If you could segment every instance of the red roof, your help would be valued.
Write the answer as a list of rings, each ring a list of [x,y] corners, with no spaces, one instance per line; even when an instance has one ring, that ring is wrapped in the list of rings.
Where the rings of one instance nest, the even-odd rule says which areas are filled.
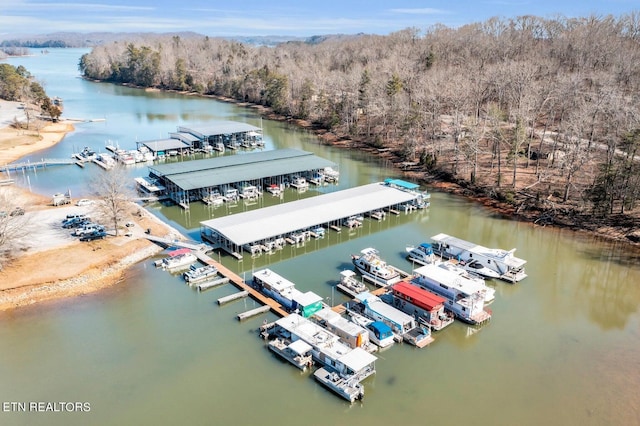
[[[413,285],[405,281],[402,281],[397,283],[392,287],[394,294],[400,295],[405,301],[408,296],[411,300],[411,303],[417,306],[430,311],[445,304],[445,299],[419,287]]]
[[[191,249],[187,248],[179,248],[181,249],[177,249],[170,252],[167,254],[171,257],[174,257],[178,255],[181,255],[186,254],[191,252]]]

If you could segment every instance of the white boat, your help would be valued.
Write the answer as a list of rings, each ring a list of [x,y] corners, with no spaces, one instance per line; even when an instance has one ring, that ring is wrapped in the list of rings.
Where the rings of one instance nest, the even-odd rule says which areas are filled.
[[[461,267],[472,273],[474,273],[487,278],[498,278],[500,277],[499,273],[491,269],[484,265],[480,261],[475,260],[468,262],[460,262]]]
[[[208,265],[201,267],[196,267],[195,265],[191,265],[190,270],[183,273],[183,279],[190,284],[203,281],[218,276],[218,271],[216,267],[212,265]]]
[[[312,355],[311,353],[312,347],[302,340],[297,340],[293,342],[290,342],[280,337],[278,337],[268,342],[268,349],[304,372],[311,366],[313,365]]]
[[[357,276],[355,272],[351,270],[345,270],[340,273],[340,281],[336,287],[343,292],[348,295],[355,297],[360,293],[367,291],[366,285],[355,277]]]
[[[216,206],[221,205],[223,204],[225,199],[219,192],[215,191],[202,198],[202,201],[208,205],[212,205]]]
[[[362,250],[360,255],[352,255],[352,262],[359,273],[366,279],[380,286],[387,286],[400,281],[401,277],[399,271],[389,265],[379,257],[379,252],[373,248],[366,248]]]
[[[437,265],[426,265],[414,270],[415,275],[411,283],[440,296],[446,299],[445,308],[453,313],[456,317],[465,322],[472,324],[479,324],[491,319],[491,313],[485,310],[485,295],[483,291],[486,287],[474,281],[468,280],[464,280],[456,273],[448,270]]]
[[[410,246],[406,247],[407,256],[410,261],[418,263],[424,265],[435,263],[436,259],[430,243],[423,243],[418,246]]]
[[[253,284],[259,291],[277,301],[287,310],[292,312],[297,310],[305,318],[322,309],[323,298],[310,291],[304,293],[295,288],[295,284],[267,268],[255,272],[253,275]]]
[[[330,167],[325,167],[322,173],[324,176],[325,181],[330,182],[338,182],[340,173],[332,168]]]
[[[304,177],[300,176],[294,176],[291,182],[291,186],[297,189],[307,189],[309,186],[309,184]]]
[[[322,367],[314,372],[314,378],[320,383],[341,397],[352,403],[357,400],[361,400],[364,396],[364,387],[355,376],[344,376],[327,368]]]
[[[357,216],[351,216],[343,220],[343,226],[350,228],[350,229],[355,228],[362,226],[362,224],[363,218],[361,218]]]
[[[169,256],[163,259],[156,261],[155,264],[156,266],[161,267],[165,269],[172,269],[174,270],[187,267],[197,261],[197,257],[192,253],[190,249],[183,248],[175,250],[169,253]]]
[[[478,286],[476,288],[484,295],[485,304],[491,303],[495,298],[495,289],[486,285],[484,278],[468,271],[462,267],[450,260],[451,261],[438,262],[437,266],[458,275],[463,283],[470,282],[474,283]]]
[[[268,192],[275,196],[279,196],[282,192],[282,187],[279,185],[275,184],[271,184],[266,187],[267,192]]]
[[[514,256],[515,248],[508,251],[500,249],[493,249],[474,244],[442,233],[431,237],[431,243],[435,254],[445,258],[452,258],[462,262],[468,263],[474,261],[478,261],[483,265],[497,273],[499,278],[509,282],[514,283],[526,278],[525,267],[526,261]]]

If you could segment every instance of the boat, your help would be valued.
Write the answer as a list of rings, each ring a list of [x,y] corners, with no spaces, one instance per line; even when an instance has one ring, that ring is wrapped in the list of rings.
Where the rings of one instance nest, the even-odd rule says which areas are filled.
[[[213,191],[215,192],[212,192],[208,195],[202,198],[202,200],[205,204],[210,205],[218,206],[223,204],[225,199],[218,191]]]
[[[202,267],[196,267],[195,265],[191,265],[190,270],[183,273],[183,279],[190,284],[203,281],[209,279],[216,277],[218,274],[218,270],[215,266],[211,265],[207,265]]]
[[[311,353],[312,347],[302,340],[297,340],[293,342],[290,342],[285,339],[277,336],[276,338],[268,342],[268,349],[304,372],[306,372],[309,367],[313,365],[313,362]]]
[[[350,296],[355,297],[360,293],[367,291],[367,288],[363,282],[359,281],[356,277],[356,273],[351,270],[345,270],[340,273],[340,281],[336,287],[344,293]]]
[[[364,396],[364,386],[359,382],[355,376],[344,376],[328,368],[321,367],[314,372],[314,378],[320,383],[327,388],[348,401],[352,403],[357,400],[361,400]]]
[[[362,224],[363,218],[360,218],[356,216],[350,216],[343,220],[343,226],[350,228],[350,229],[355,228],[362,226]]]
[[[498,278],[513,283],[519,282],[526,277],[525,268],[526,261],[514,256],[515,248],[508,251],[500,249],[487,248],[446,234],[441,233],[431,237],[431,243],[434,253],[446,259],[457,259],[458,261],[467,263],[477,261],[484,265],[498,274]]]
[[[309,186],[309,184],[304,177],[296,175],[297,176],[293,176],[292,180],[290,185],[295,188],[298,189],[307,189]]]
[[[444,308],[446,300],[440,296],[405,281],[402,281],[392,286],[392,302],[393,306],[410,315],[413,315],[419,323],[426,325],[434,330],[439,331],[454,322],[454,316]]]
[[[267,192],[268,192],[275,196],[279,196],[282,192],[282,187],[279,185],[275,184],[271,184],[266,187]]]
[[[322,173],[324,177],[324,180],[328,182],[338,182],[340,173],[336,170],[335,170],[331,167],[325,167]]]
[[[173,269],[173,270],[182,268],[187,267],[197,261],[197,257],[193,254],[191,250],[187,248],[173,250],[166,258],[156,261],[155,264],[157,267],[161,267],[165,269]]]
[[[388,325],[381,321],[375,321],[370,319],[351,309],[347,309],[347,315],[352,322],[365,328],[369,333],[369,340],[382,349],[393,345],[395,341],[393,330]]]
[[[325,232],[326,232],[325,228],[321,226],[317,226],[319,227],[315,227],[310,230],[312,236],[313,236],[316,238],[322,238],[325,236]]]
[[[274,299],[290,312],[298,311],[305,318],[322,309],[323,298],[310,291],[303,293],[295,288],[295,284],[267,268],[261,270],[257,271],[253,274],[253,285],[264,294]]]
[[[418,325],[413,317],[387,303],[381,298],[369,292],[362,292],[355,299],[359,303],[363,315],[375,321],[381,321],[390,327],[394,333],[401,337],[405,341],[417,347],[421,348],[426,346],[434,341],[429,328],[424,326]]]
[[[499,273],[490,268],[487,267],[477,260],[474,260],[470,262],[460,262],[461,267],[472,273],[488,278],[500,278]]]
[[[435,263],[436,259],[430,243],[423,243],[418,246],[407,246],[406,248],[407,256],[410,261],[418,263],[424,265]]]
[[[442,297],[446,300],[445,309],[449,310],[459,319],[470,324],[480,324],[487,321],[491,318],[491,312],[484,309],[485,305],[485,296],[480,285],[476,281],[464,280],[456,273],[448,270],[437,265],[426,265],[414,270],[414,277],[411,281],[411,283]]]
[[[456,263],[452,260],[441,262],[436,263],[439,267],[458,275],[463,282],[467,282],[470,281],[477,284],[477,288],[484,296],[485,304],[492,302],[495,298],[495,289],[486,285],[484,278],[463,268],[460,263]]]
[[[379,252],[373,248],[366,248],[361,251],[360,255],[352,255],[352,262],[359,273],[366,279],[379,286],[387,286],[400,281],[401,277],[399,271],[388,265],[379,256]]]

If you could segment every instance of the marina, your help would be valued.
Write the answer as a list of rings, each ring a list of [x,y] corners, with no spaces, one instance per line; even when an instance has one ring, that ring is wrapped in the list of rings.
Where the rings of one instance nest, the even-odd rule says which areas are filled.
[[[406,424],[436,423],[495,424],[541,423],[630,425],[637,422],[635,385],[640,297],[635,284],[640,281],[637,256],[626,244],[608,244],[589,236],[507,220],[463,198],[434,190],[430,211],[409,216],[388,214],[374,233],[359,235],[374,223],[367,217],[354,240],[326,228],[326,249],[310,251],[312,244],[297,249],[295,257],[285,251],[241,261],[223,254],[221,261],[239,277],[266,266],[326,299],[331,297],[339,272],[352,267],[347,257],[365,247],[376,247],[388,262],[404,269],[404,245],[422,242],[441,232],[491,247],[514,247],[527,262],[528,285],[514,286],[496,280],[492,320],[482,328],[457,321],[440,332],[427,352],[397,343],[378,354],[375,377],[364,381],[366,397],[352,406],[294,367],[279,362],[254,333],[263,320],[274,321],[280,314],[266,312],[239,322],[236,315],[256,307],[252,297],[219,307],[216,299],[237,291],[233,285],[220,286],[199,294],[185,285],[181,276],[169,274],[146,262],[134,265],[115,288],[68,300],[40,304],[5,314],[0,322],[3,343],[0,355],[11,362],[0,365],[4,385],[18,398],[78,398],[92,402],[91,416],[60,413],[46,420],[5,413],[9,422],[50,421],[60,425],[89,420],[95,423],[179,423],[188,418],[209,418],[214,411],[217,422],[228,424],[256,424],[269,419],[296,422],[318,412],[326,424],[395,423],[400,416]],[[160,128],[174,128],[176,111],[185,123],[223,117],[260,123],[251,110],[194,96],[146,92],[127,87],[113,88],[76,78],[79,49],[53,49],[42,64],[50,71],[62,50],[71,77],[63,81],[72,94],[61,93],[71,114],[108,117],[107,123],[81,125],[58,146],[35,157],[68,158],[72,148],[90,144],[98,151],[107,139],[122,138],[122,133],[144,139],[154,138]],[[265,119],[267,149],[291,146],[315,152],[340,166],[340,189],[383,180],[394,173],[366,154],[321,145],[311,136]],[[76,198],[86,198],[86,180],[99,167],[72,167],[39,168],[37,174],[27,171],[34,192],[48,195],[70,189]],[[189,214],[178,207],[153,202],[150,211],[197,239],[200,221],[212,218],[193,205]],[[39,55],[8,60],[24,62],[30,72]],[[49,75],[46,89],[58,90],[59,80]],[[502,409],[488,402],[487,395],[500,395]],[[17,185],[27,187],[25,175],[11,173]],[[247,400],[253,409],[236,408]],[[288,189],[283,200],[296,199]],[[345,298],[336,290],[336,305]],[[141,168],[129,167],[130,172],[145,172]],[[47,353],[47,362],[34,354]],[[283,413],[283,400],[290,407]]]

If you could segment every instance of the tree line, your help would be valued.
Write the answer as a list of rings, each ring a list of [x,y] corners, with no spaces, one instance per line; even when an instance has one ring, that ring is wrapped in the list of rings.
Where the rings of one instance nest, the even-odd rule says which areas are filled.
[[[58,119],[62,112],[60,108],[46,93],[42,85],[38,82],[24,66],[20,65],[16,67],[9,64],[2,63],[0,66],[0,99],[25,103],[25,115],[27,119],[26,125],[28,128],[33,116],[33,105],[37,105],[42,113],[53,121]]]
[[[637,161],[640,138],[640,68],[640,14],[633,12],[620,16],[592,16],[580,18],[522,16],[510,19],[496,18],[455,28],[436,25],[423,30],[409,28],[386,36],[366,35],[320,39],[313,43],[297,41],[267,47],[208,37],[153,36],[98,46],[79,60],[80,71],[88,78],[140,86],[222,96],[269,107],[277,114],[306,121],[371,148],[393,152],[405,167],[460,182],[523,208],[555,209],[560,206],[604,216],[633,211],[640,196],[640,168]]]

